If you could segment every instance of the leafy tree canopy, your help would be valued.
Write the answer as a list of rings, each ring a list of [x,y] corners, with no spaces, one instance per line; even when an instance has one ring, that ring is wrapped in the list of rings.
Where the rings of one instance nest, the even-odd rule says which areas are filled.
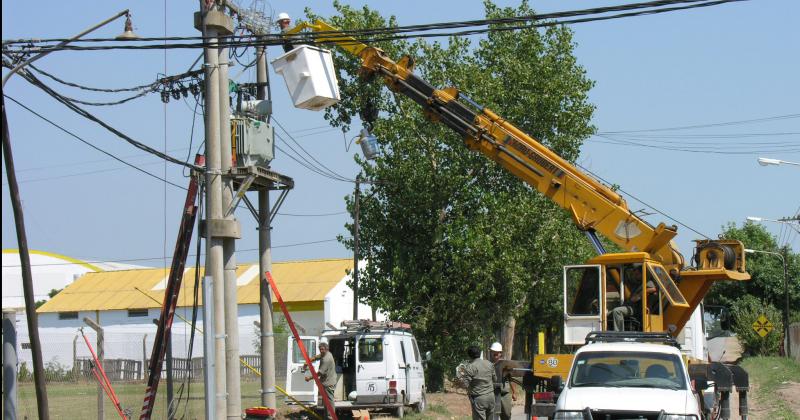
[[[360,206],[361,256],[370,262],[358,285],[362,299],[388,312],[393,319],[411,322],[423,347],[433,351],[436,362],[447,371],[463,356],[468,344],[490,341],[509,316],[526,320],[525,329],[554,328],[561,324],[561,265],[582,262],[594,252],[563,210],[485,157],[467,150],[460,137],[445,127],[427,120],[418,105],[385,89],[380,80],[366,81],[358,79],[359,59],[333,49],[343,101],[326,111],[326,117],[334,126],[349,127],[355,117],[369,107],[379,110],[373,129],[379,140],[381,156],[371,163],[355,157],[371,187],[364,193]],[[584,140],[596,130],[590,123],[594,107],[588,100],[588,92],[593,85],[575,58],[571,31],[565,27],[552,27],[544,30],[496,31],[478,39],[450,37],[445,43],[401,40],[374,42],[395,60],[406,54],[416,59],[416,73],[438,88],[452,86],[504,117],[573,163]],[[367,7],[356,9],[336,2],[337,15],[325,19],[343,30],[394,26],[397,22]],[[517,8],[500,8],[489,1],[484,2],[487,19],[535,14],[526,1]],[[346,199],[352,212],[352,196]],[[307,9],[309,19],[318,17]]]
[[[720,304],[730,307],[745,295],[749,295],[783,310],[784,306],[784,274],[781,256],[757,252],[746,254],[746,269],[751,275],[751,280],[744,282],[718,282],[712,288],[705,301],[710,304]],[[786,260],[788,276],[788,286],[790,302],[789,307],[796,318],[800,304],[800,254],[792,252],[788,245],[780,248],[776,237],[770,234],[762,224],[747,222],[740,227],[733,223],[723,226],[723,238],[739,240],[744,244],[745,248],[781,254]]]

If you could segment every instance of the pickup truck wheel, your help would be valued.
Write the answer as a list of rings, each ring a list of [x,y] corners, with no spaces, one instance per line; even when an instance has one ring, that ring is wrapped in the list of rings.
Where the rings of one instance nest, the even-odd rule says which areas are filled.
[[[414,405],[414,408],[417,413],[421,413],[425,411],[427,407],[426,395],[424,391],[423,391],[420,398],[419,402]]]
[[[404,407],[402,404],[395,409],[395,417],[400,418],[402,419],[404,416]]]

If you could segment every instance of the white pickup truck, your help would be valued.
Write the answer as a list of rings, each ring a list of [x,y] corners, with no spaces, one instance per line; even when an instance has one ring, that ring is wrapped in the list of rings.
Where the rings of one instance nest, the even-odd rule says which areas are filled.
[[[664,344],[655,344],[631,338],[617,340],[598,340],[585,345],[576,352],[568,377],[564,382],[555,407],[554,420],[614,419],[625,418],[671,420],[701,420],[701,406],[702,390],[695,391],[677,342],[665,340]]]

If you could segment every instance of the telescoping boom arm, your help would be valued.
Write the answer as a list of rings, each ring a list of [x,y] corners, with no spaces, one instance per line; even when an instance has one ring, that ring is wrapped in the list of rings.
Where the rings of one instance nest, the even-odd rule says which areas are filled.
[[[683,257],[671,246],[670,241],[676,234],[676,228],[663,225],[653,227],[630,211],[624,199],[617,193],[580,170],[491,110],[477,104],[455,88],[437,89],[413,73],[413,62],[407,57],[395,62],[379,49],[360,42],[318,19],[314,24],[302,23],[289,33],[296,33],[305,28],[313,29],[315,41],[319,43],[333,43],[362,60],[362,70],[365,74],[380,76],[392,90],[408,97],[423,107],[430,119],[442,123],[462,135],[469,148],[480,152],[547,196],[570,213],[579,229],[599,231],[627,251],[647,251],[669,268],[683,268]]]
[[[362,75],[381,77],[390,89],[409,98],[421,106],[430,120],[444,124],[460,134],[469,148],[478,151],[542,193],[569,212],[578,228],[590,234],[597,248],[601,248],[593,232],[599,232],[625,250],[631,252],[645,252],[669,272],[679,273],[686,280],[679,285],[691,308],[669,316],[676,325],[682,326],[691,312],[700,302],[714,280],[746,280],[750,277],[745,271],[743,246],[738,241],[710,240],[697,240],[696,269],[686,270],[684,258],[672,243],[678,228],[661,223],[654,227],[630,211],[624,199],[617,193],[582,171],[489,109],[476,103],[456,88],[437,89],[413,73],[413,60],[406,56],[396,62],[387,56],[381,49],[369,46],[321,20],[312,23],[303,22],[287,33],[296,34],[305,29],[311,29],[316,43],[331,43],[360,58]]]

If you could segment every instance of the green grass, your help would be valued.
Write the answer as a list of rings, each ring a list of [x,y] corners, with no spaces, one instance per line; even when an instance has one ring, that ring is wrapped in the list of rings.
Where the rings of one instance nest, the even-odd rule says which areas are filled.
[[[755,382],[759,386],[754,396],[761,405],[770,409],[768,419],[796,419],[796,415],[782,398],[776,398],[776,390],[781,387],[783,383],[789,381],[796,382],[800,381],[800,363],[784,357],[749,357],[742,361],[741,366],[749,373],[751,382]]]
[[[96,418],[97,408],[97,384],[83,381],[71,383],[48,383],[47,388],[50,417],[54,419],[67,419]],[[121,402],[123,409],[131,409],[134,418],[138,418],[143,399],[145,386],[143,383],[114,383],[114,389]],[[20,383],[18,389],[18,419],[37,419],[35,391],[32,383]],[[202,382],[192,382],[190,389],[190,399],[186,407],[186,419],[204,419],[204,387]],[[260,383],[256,381],[244,381],[241,386],[243,408],[260,405]],[[156,419],[166,418],[166,382],[162,379],[159,388],[153,416]],[[120,418],[109,399],[104,395],[105,419]],[[184,411],[184,403],[178,410],[178,418]],[[176,380],[175,389],[175,398],[177,398],[179,385]],[[283,398],[278,398],[281,407]]]

